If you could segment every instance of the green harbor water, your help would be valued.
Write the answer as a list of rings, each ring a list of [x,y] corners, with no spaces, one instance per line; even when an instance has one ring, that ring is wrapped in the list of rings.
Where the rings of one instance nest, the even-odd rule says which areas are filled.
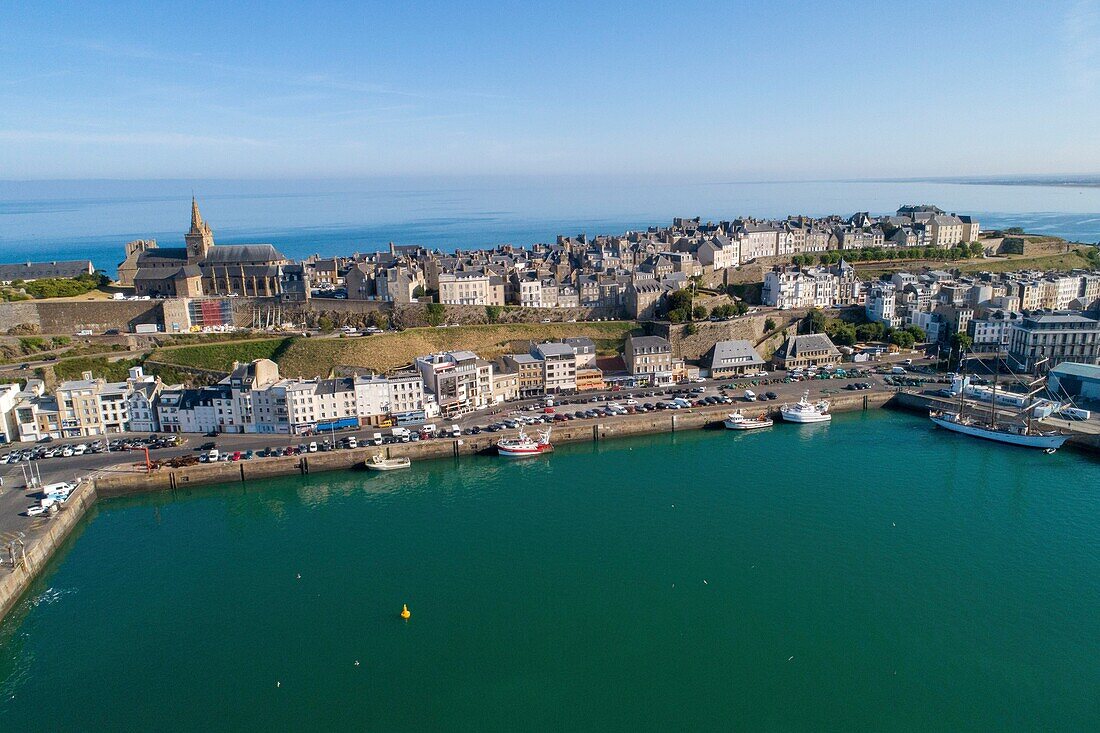
[[[831,425],[783,426],[755,434],[699,431],[560,448],[553,456],[518,462],[486,457],[419,463],[406,472],[322,474],[102,503],[33,594],[0,628],[0,731],[423,730],[1100,730],[1100,462],[1066,450],[1051,456],[950,435],[911,415],[876,411],[837,417]],[[397,616],[405,602],[413,614],[407,623]]]

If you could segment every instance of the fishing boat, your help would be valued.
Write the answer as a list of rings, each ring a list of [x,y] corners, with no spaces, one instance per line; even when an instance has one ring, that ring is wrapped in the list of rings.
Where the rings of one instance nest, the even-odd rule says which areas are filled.
[[[507,457],[527,457],[540,455],[552,451],[553,447],[550,442],[551,429],[539,431],[537,440],[529,437],[521,427],[515,438],[503,438],[497,442],[497,450],[499,455]]]
[[[1051,454],[1065,443],[1069,436],[1055,430],[1043,430],[1036,425],[1033,418],[1034,408],[1045,400],[1034,399],[1036,395],[1046,390],[1046,378],[1041,376],[1027,384],[1027,393],[1022,395],[1024,404],[1017,410],[1006,408],[998,412],[997,387],[999,368],[994,373],[993,398],[989,406],[990,414],[988,419],[966,414],[965,389],[960,390],[958,411],[929,410],[929,418],[935,425],[957,433],[1017,446],[1041,449]],[[1047,360],[1042,358],[1035,366],[1037,372]],[[960,365],[960,374],[965,366],[965,357]]]
[[[409,468],[411,465],[411,460],[407,457],[385,458],[379,453],[364,461],[367,469],[375,471],[389,471]]]
[[[740,430],[745,431],[772,427],[774,423],[773,420],[762,414],[756,418],[751,419],[743,415],[740,409],[728,416],[724,422],[725,428],[732,430]]]
[[[809,401],[809,390],[805,390],[799,402],[792,404],[784,403],[780,409],[781,416],[785,421],[797,423],[816,423],[832,421],[829,413],[830,403],[824,400],[813,402]]]

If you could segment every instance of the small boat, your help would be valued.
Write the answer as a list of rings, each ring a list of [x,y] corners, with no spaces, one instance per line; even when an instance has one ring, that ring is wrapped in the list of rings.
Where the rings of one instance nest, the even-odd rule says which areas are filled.
[[[806,390],[799,402],[792,405],[786,403],[781,406],[780,411],[781,416],[785,421],[799,423],[815,423],[831,421],[831,416],[828,412],[830,405],[828,401],[822,400],[815,402],[809,401],[809,391]]]
[[[516,438],[503,438],[497,442],[497,450],[499,455],[506,457],[527,457],[539,455],[553,451],[553,447],[550,442],[551,428],[538,432],[538,440],[533,439],[521,428]]]
[[[729,415],[724,422],[724,426],[728,429],[733,430],[751,430],[772,427],[774,423],[773,420],[762,414],[755,419],[751,419],[743,415],[741,411],[737,411]]]
[[[364,462],[367,469],[377,471],[389,471],[410,468],[411,462],[408,457],[384,458],[380,452]]]

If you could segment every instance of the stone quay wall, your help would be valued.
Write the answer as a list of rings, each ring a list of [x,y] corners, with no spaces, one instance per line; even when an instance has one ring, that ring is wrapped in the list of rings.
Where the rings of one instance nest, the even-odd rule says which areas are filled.
[[[295,456],[193,465],[181,468],[165,468],[146,473],[140,470],[102,475],[95,480],[98,496],[105,498],[160,491],[168,491],[209,484],[256,480],[288,475],[361,468],[364,461],[381,451],[387,457],[408,457],[413,461],[440,458],[453,458],[490,451],[499,439],[512,433],[506,432],[394,444]],[[731,410],[731,405],[717,405],[710,407],[622,416],[604,419],[578,420],[554,424],[553,439],[555,445],[718,426]],[[833,413],[882,407],[894,394],[885,390],[836,394],[829,397]],[[769,403],[746,403],[735,405],[751,418],[761,414],[776,414],[778,407]]]
[[[4,618],[33,586],[55,555],[64,545],[74,529],[94,506],[97,500],[96,486],[86,481],[79,486],[57,514],[49,518],[43,534],[36,536],[32,535],[25,548],[25,556],[17,545],[16,564],[14,568],[8,565],[7,548],[4,548],[5,565],[0,570],[0,619]]]

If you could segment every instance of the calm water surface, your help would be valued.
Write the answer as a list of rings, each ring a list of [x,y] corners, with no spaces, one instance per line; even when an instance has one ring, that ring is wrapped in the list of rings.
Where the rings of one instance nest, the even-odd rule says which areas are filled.
[[[202,210],[220,243],[271,242],[290,257],[374,251],[392,241],[448,250],[511,243],[521,245],[553,241],[556,234],[611,234],[669,222],[676,216],[728,219],[740,216],[782,217],[791,214],[813,215],[893,212],[901,203],[932,202],[949,211],[977,214],[985,228],[1015,226],[1086,242],[1100,241],[1100,187],[983,185],[924,182],[827,181],[754,183],[714,181],[585,178],[378,179],[331,181],[78,181],[0,182],[0,261],[88,258],[113,274],[126,240],[155,237],[162,246],[182,246],[192,192],[199,197]]]
[[[1097,730],[1100,722],[1100,463],[1065,450],[1051,456],[973,441],[932,429],[920,418],[883,411],[840,417],[827,426],[780,426],[762,435],[695,432],[569,447],[530,463],[484,458],[419,463],[409,472],[325,474],[104,503],[37,591],[0,630],[0,730],[720,730]],[[414,615],[406,624],[396,615],[406,601]]]

